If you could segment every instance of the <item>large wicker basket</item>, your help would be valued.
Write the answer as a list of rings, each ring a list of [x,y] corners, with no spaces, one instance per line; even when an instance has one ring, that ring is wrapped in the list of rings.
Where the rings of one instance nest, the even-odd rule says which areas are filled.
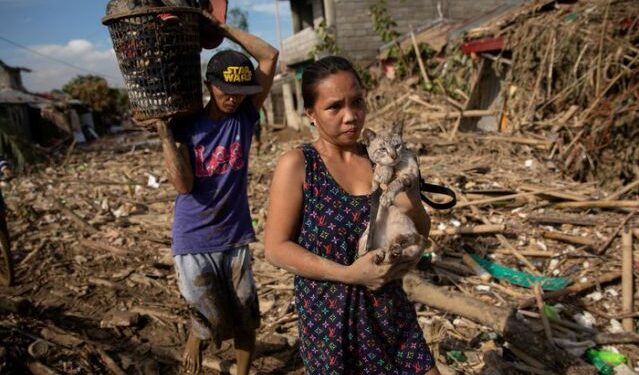
[[[109,15],[101,20],[109,29],[119,66],[124,79],[132,109],[134,118],[141,121],[153,118],[164,118],[196,112],[202,108],[202,89],[200,65],[200,30],[199,25],[201,13],[198,9],[185,7],[164,7],[160,8],[146,8],[122,14]],[[179,20],[171,22],[162,21],[158,15],[164,13],[176,15]]]

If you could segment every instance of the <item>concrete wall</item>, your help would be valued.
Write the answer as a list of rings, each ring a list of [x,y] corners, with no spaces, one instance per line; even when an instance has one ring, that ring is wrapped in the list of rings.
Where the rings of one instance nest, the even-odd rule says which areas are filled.
[[[313,28],[309,27],[300,32],[291,36],[283,41],[283,52],[281,55],[282,60],[289,66],[312,58],[310,55],[314,47],[319,42]]]
[[[342,54],[359,63],[365,64],[373,61],[378,49],[383,43],[374,30],[369,9],[372,5],[376,4],[378,0],[335,0],[336,34],[338,46]],[[397,24],[396,30],[401,34],[409,31],[411,25],[415,29],[424,24],[439,17],[437,6],[439,2],[442,16],[448,18],[466,20],[474,18],[491,11],[504,4],[518,2],[515,0],[387,0],[388,9],[392,18]]]

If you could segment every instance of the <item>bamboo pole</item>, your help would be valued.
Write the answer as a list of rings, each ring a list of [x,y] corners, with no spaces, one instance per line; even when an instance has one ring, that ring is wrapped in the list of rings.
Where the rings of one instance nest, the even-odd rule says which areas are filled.
[[[587,246],[594,246],[597,242],[591,238],[579,236],[570,235],[559,232],[553,231],[543,231],[542,236],[547,239],[551,239],[578,245]]]
[[[618,234],[621,230],[628,222],[638,211],[633,211],[626,216],[622,222],[613,232],[613,233],[606,242],[599,247],[596,251],[597,254],[601,254],[606,251],[606,250],[611,244],[617,236]]]
[[[627,225],[625,225],[622,234],[622,313],[629,313],[633,311],[633,265],[632,242],[632,236]],[[635,332],[633,317],[627,317],[622,320],[622,324],[625,331],[630,332]]]
[[[503,233],[507,227],[503,224],[484,224],[481,225],[451,228],[447,228],[443,230],[435,230],[431,231],[430,236],[454,235],[467,235],[490,234]]]
[[[616,201],[600,200],[595,200],[591,201],[587,201],[565,202],[558,203],[553,205],[554,208],[582,208],[586,209],[595,208],[639,208],[639,200],[620,200]]]
[[[486,283],[490,281],[492,278],[491,274],[489,273],[468,254],[463,254],[462,259],[465,264],[479,277],[481,281]]]
[[[547,292],[544,296],[546,301],[551,300],[558,299],[567,295],[576,294],[600,284],[611,282],[621,277],[621,271],[613,271],[602,275],[598,278],[582,283],[577,283],[560,290]],[[531,298],[519,303],[518,308],[524,309],[534,305],[536,301],[535,298]]]
[[[610,201],[616,200],[624,194],[638,187],[639,187],[639,178],[616,191],[609,196],[604,199],[607,200],[612,200]]]
[[[544,331],[546,338],[551,346],[554,345],[553,337],[552,334],[552,330],[548,319],[544,312],[544,307],[543,292],[539,283],[533,283],[533,289],[534,293],[537,307],[538,308]]]
[[[425,68],[416,40],[413,30],[411,25],[410,30],[410,35],[412,43],[413,48],[418,61],[418,63],[422,77],[423,78],[425,87],[428,89],[428,85],[431,83],[429,78],[426,72]]]
[[[513,194],[497,197],[483,199],[472,201],[459,202],[454,208],[459,208],[469,206],[481,206],[487,204],[519,198],[532,196],[548,192],[561,190],[566,188],[555,188],[551,189],[546,189],[548,190],[530,192]]]

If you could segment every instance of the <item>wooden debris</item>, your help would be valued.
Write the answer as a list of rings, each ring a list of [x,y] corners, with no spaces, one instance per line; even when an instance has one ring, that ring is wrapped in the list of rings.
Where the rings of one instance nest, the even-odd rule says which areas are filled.
[[[554,231],[543,231],[542,234],[544,238],[556,240],[573,244],[585,246],[594,246],[597,242],[590,238],[579,236],[569,235],[562,233]]]
[[[35,361],[31,362],[27,362],[27,366],[29,370],[34,375],[55,375],[59,374],[59,373],[47,366],[38,361]]]
[[[547,292],[544,296],[546,301],[558,299],[565,296],[576,294],[589,289],[597,285],[604,284],[615,280],[621,277],[621,271],[613,271],[602,275],[595,279],[592,279],[586,282],[576,283],[560,290]],[[519,303],[518,307],[522,309],[527,308],[535,304],[536,300],[533,298]]]
[[[489,282],[492,278],[492,276],[471,257],[467,254],[463,254],[462,258],[464,263],[479,277],[482,282]]]
[[[593,226],[601,224],[597,220],[571,216],[569,215],[531,215],[526,218],[529,222],[541,224],[567,224],[579,226]]]
[[[90,250],[95,250],[103,252],[107,252],[114,255],[121,256],[125,256],[129,254],[128,251],[124,250],[108,244],[90,240],[84,239],[80,239],[79,242],[80,245]]]
[[[548,319],[545,314],[544,307],[543,292],[539,283],[533,283],[533,289],[537,306],[541,320],[543,324],[544,331],[546,338],[551,346],[554,346],[553,336],[551,327]]]
[[[627,225],[625,225],[622,234],[622,313],[632,313],[634,304],[633,301],[634,300],[633,261],[632,234],[630,233]],[[628,332],[635,332],[634,319],[631,317],[622,319],[623,328]]]
[[[603,200],[594,200],[592,201],[564,202],[555,204],[554,203],[553,207],[558,209],[573,208],[590,209],[595,208],[639,208],[639,200],[619,200],[615,201]]]
[[[462,316],[489,327],[503,336],[505,340],[521,347],[526,347],[529,353],[551,369],[562,372],[576,374],[597,374],[596,369],[588,364],[564,351],[549,344],[546,339],[531,331],[526,324],[517,320],[512,310],[493,306],[482,301],[437,287],[426,282],[422,279],[412,275],[404,277],[404,288],[411,301],[422,303],[444,312]]]
[[[125,311],[112,311],[106,315],[108,316],[100,322],[100,327],[103,328],[126,327],[134,326],[138,324],[140,317],[139,313],[135,312]]]
[[[96,229],[85,221],[79,216],[65,205],[58,199],[54,199],[53,202],[58,210],[59,210],[73,222],[80,229],[88,234],[94,234],[98,233],[97,229]]]
[[[597,254],[601,254],[604,253],[614,240],[617,236],[621,230],[635,214],[639,211],[635,210],[626,216],[622,222],[613,232],[613,233],[606,242],[603,243],[596,251]]]
[[[489,224],[487,225],[478,225],[471,227],[461,227],[447,228],[444,230],[438,230],[436,229],[431,231],[430,235],[434,237],[436,236],[451,235],[478,235],[493,234],[502,233],[506,230],[506,226],[502,224]]]
[[[85,342],[82,339],[74,335],[61,331],[56,327],[57,329],[46,327],[40,331],[40,335],[47,340],[59,345],[63,346],[67,348],[74,348],[79,346]]]

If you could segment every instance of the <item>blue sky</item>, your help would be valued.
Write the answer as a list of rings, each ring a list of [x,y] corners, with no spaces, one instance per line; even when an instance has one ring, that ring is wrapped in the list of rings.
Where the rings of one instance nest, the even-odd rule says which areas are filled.
[[[118,69],[107,28],[101,22],[108,0],[0,0],[0,60],[11,66],[20,66],[32,69],[31,73],[23,73],[23,82],[28,90],[38,92],[59,88],[75,76],[94,73],[104,76],[112,86],[122,86],[122,79]],[[278,48],[275,14],[275,0],[229,0],[229,9],[235,7],[248,11],[249,31],[259,36]],[[279,1],[282,39],[290,36],[292,32],[289,1]],[[9,43],[5,39],[26,47],[38,53],[33,53]],[[201,57],[205,60],[212,54],[205,49]],[[64,64],[55,60],[60,60],[69,64]]]

